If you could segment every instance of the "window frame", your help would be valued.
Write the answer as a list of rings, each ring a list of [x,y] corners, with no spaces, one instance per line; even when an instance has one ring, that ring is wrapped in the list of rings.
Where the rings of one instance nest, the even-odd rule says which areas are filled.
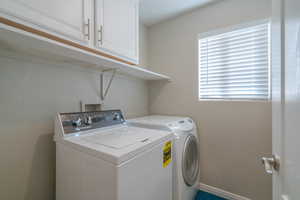
[[[268,17],[267,19],[259,20],[246,23],[242,23],[237,25],[230,26],[225,28],[218,29],[198,34],[197,41],[197,48],[198,64],[197,62],[198,70],[198,74],[197,72],[198,78],[198,101],[226,101],[247,102],[270,102],[272,99],[272,89],[271,91],[272,85],[271,76],[272,72],[271,61],[271,21]],[[248,28],[252,26],[262,25],[263,24],[268,24],[269,27],[268,44],[269,42],[268,55],[268,98],[266,99],[255,99],[245,98],[246,99],[239,98],[210,98],[212,99],[205,98],[201,98],[200,95],[200,77],[201,73],[200,66],[201,61],[200,60],[200,52],[201,54],[200,45],[200,40],[205,38],[219,35],[239,30],[244,28]]]

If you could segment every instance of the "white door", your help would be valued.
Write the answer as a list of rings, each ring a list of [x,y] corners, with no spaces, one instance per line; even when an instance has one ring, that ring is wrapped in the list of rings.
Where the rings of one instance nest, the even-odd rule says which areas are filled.
[[[91,41],[93,30],[90,29],[94,26],[92,25],[93,19],[91,18],[92,14],[92,0],[24,0],[1,0],[0,8],[0,12],[1,16],[8,18],[17,22],[25,24],[37,29],[42,30],[79,43],[87,45]]]
[[[300,200],[300,11],[300,0],[273,0],[272,49],[272,63],[273,115],[273,151],[274,155],[280,158],[280,167],[278,171],[273,170],[273,200]]]
[[[138,0],[96,0],[95,4],[95,24],[96,46],[101,49],[125,59],[138,64]]]

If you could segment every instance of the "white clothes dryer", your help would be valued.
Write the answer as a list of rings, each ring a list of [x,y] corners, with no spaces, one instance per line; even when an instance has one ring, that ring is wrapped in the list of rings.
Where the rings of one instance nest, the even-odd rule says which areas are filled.
[[[196,126],[194,122],[191,118],[185,117],[165,116],[157,115],[148,116],[129,120],[127,121],[134,125],[146,128],[149,128],[161,130],[168,130],[172,131],[175,137],[174,145],[174,149],[173,180],[173,200],[193,200],[198,190],[197,187],[199,179],[200,168],[199,167],[199,145]]]

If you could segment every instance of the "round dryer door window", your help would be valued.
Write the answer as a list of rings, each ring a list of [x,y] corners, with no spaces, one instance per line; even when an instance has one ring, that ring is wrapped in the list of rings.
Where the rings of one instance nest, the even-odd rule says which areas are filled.
[[[183,151],[182,164],[182,170],[183,178],[185,182],[188,186],[191,186],[195,184],[197,180],[199,171],[199,163],[198,146],[197,139],[194,135],[190,135],[186,138]]]

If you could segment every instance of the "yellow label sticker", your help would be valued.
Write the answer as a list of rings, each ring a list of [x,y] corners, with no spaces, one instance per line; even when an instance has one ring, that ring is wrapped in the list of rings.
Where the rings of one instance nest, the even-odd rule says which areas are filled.
[[[171,162],[172,158],[172,143],[173,142],[170,141],[166,142],[163,148],[163,166],[164,168],[168,166]]]

